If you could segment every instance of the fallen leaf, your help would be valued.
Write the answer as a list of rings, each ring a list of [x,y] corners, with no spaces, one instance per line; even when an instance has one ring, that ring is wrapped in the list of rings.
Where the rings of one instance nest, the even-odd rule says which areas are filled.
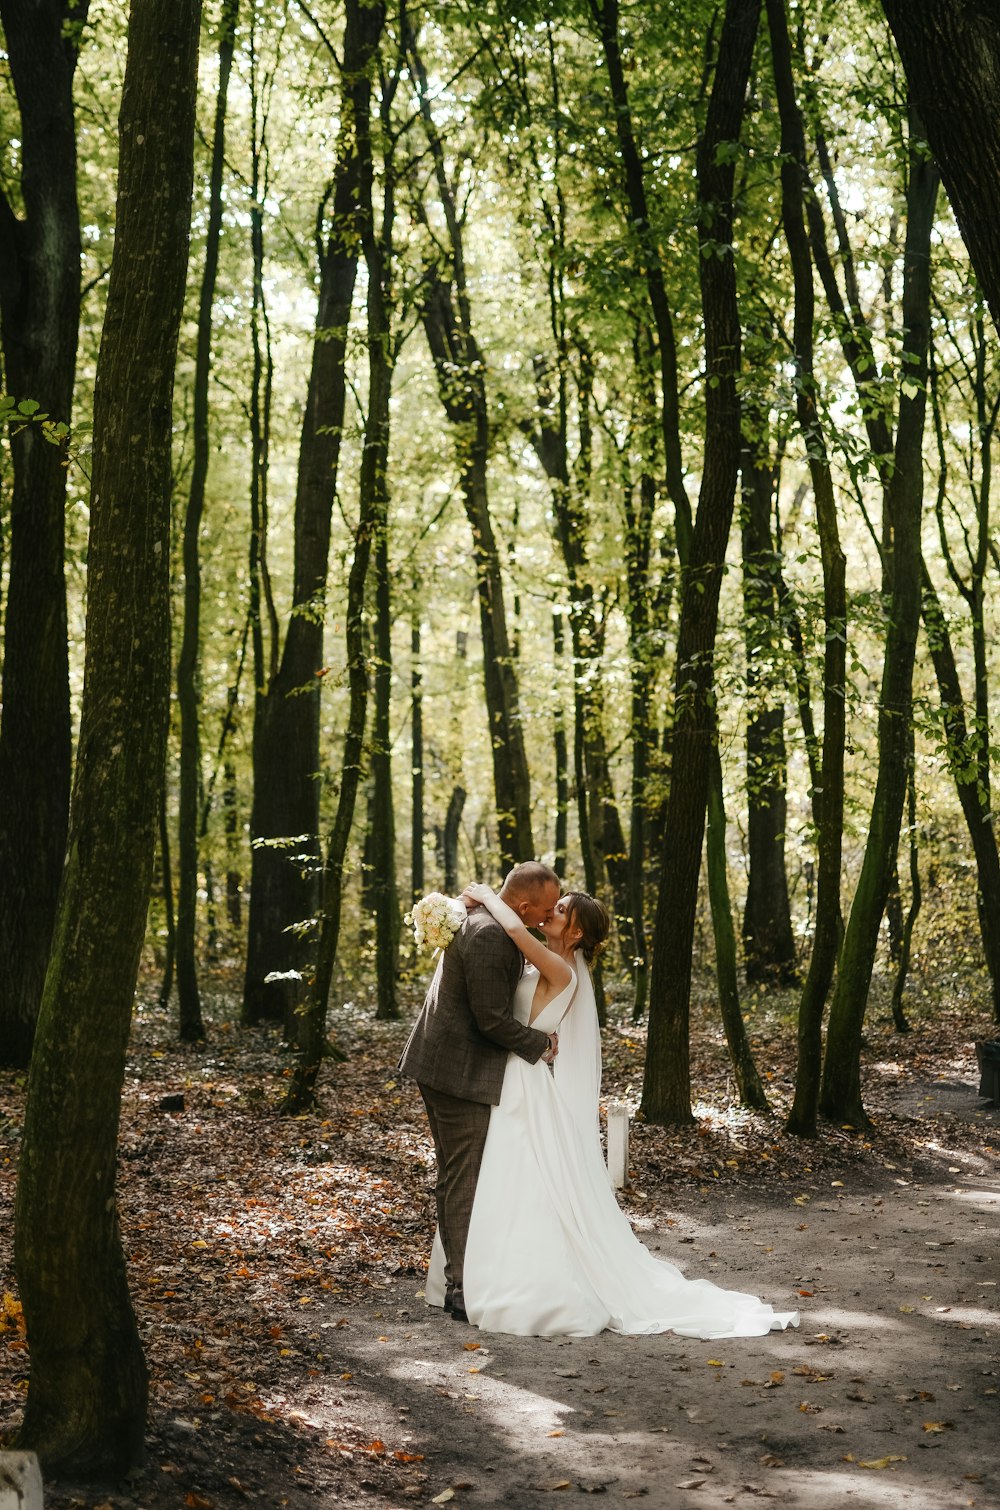
[[[189,1510],[214,1510],[214,1501],[210,1498],[192,1491],[186,1494],[183,1501]]]
[[[909,1314],[914,1312],[915,1308],[913,1305],[904,1303],[899,1306],[899,1311],[903,1313]]]
[[[927,1433],[941,1433],[945,1431],[954,1429],[954,1423],[950,1421],[926,1421],[922,1423],[922,1430]]]
[[[704,1478],[692,1479],[677,1483],[675,1487],[680,1490],[693,1490],[698,1489],[703,1486],[705,1482]]]
[[[888,1455],[882,1458],[873,1460],[858,1460],[857,1465],[862,1468],[880,1470],[884,1469],[897,1462],[902,1462],[907,1460],[905,1455]]]
[[[558,1428],[547,1433],[548,1437],[553,1438],[563,1437],[566,1433],[564,1428]]]
[[[712,1367],[719,1368],[725,1367],[726,1365],[724,1361],[713,1359],[707,1360],[707,1365]]]
[[[400,1449],[393,1451],[393,1458],[400,1463],[407,1464],[425,1461],[425,1455],[421,1454],[408,1453]]]

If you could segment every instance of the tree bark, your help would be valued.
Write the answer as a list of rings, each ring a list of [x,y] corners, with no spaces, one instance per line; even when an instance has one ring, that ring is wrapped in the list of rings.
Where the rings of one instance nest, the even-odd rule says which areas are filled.
[[[517,677],[508,629],[500,558],[489,507],[488,476],[489,427],[484,364],[470,328],[456,309],[451,288],[435,275],[427,281],[422,311],[424,327],[437,376],[441,401],[455,432],[461,491],[472,534],[483,650],[483,675],[496,800],[500,859],[504,868],[534,855],[530,801],[530,781],[520,713]]]
[[[209,465],[209,388],[212,358],[212,314],[217,280],[222,222],[222,193],[228,89],[236,40],[239,0],[223,0],[218,47],[219,71],[209,183],[204,265],[200,290],[192,407],[193,451],[191,479],[184,519],[182,552],[184,572],[183,624],[177,669],[177,691],[180,734],[178,817],[178,881],[176,927],[176,961],[180,1038],[194,1043],[205,1038],[198,984],[196,945],[198,873],[199,802],[201,779],[199,648],[201,604],[200,540]]]
[[[192,187],[200,0],[134,0],[119,127],[120,155],[115,245],[96,381],[85,678],[67,862],[31,1068],[16,1206],[15,1259],[30,1343],[31,1380],[19,1445],[38,1453],[47,1476],[117,1476],[141,1461],[148,1379],[129,1294],[115,1195],[116,1146],[126,1046],[153,868],[159,791],[163,776],[169,695],[171,419],[174,360],[183,308]]]
[[[301,1051],[283,1109],[295,1114],[315,1104],[317,1080],[326,1050],[326,1016],[340,934],[345,862],[360,782],[368,701],[367,633],[365,623],[366,583],[373,546],[386,527],[388,502],[386,480],[392,371],[390,315],[387,287],[391,250],[392,221],[391,198],[387,200],[382,240],[375,238],[372,207],[373,162],[370,122],[371,83],[367,72],[385,25],[384,4],[347,0],[344,51],[345,77],[349,82],[358,173],[356,202],[358,238],[369,270],[367,301],[367,342],[369,361],[369,397],[359,482],[359,514],[348,584],[345,632],[349,703],[337,807],[324,858],[317,961],[308,984],[301,1025]]]
[[[804,129],[796,100],[784,0],[767,0],[767,14],[781,127],[782,165],[782,221],[793,273],[794,295],[793,348],[796,372],[796,414],[807,457],[814,496],[822,564],[825,637],[823,683],[824,724],[821,761],[817,767],[815,740],[809,740],[812,802],[818,830],[817,900],[812,954],[798,1007],[796,1093],[788,1121],[789,1130],[804,1137],[815,1137],[822,1059],[822,1021],[837,959],[840,936],[840,881],[843,835],[846,656],[846,562],[840,542],[833,481],[818,410],[813,358],[815,295],[803,195],[811,202],[807,180]],[[807,693],[802,686],[804,655],[800,644],[796,653],[803,725],[813,726]]]
[[[45,438],[38,423],[27,423],[10,435],[13,466],[0,736],[0,1064],[28,1066],[51,943],[66,842],[72,760],[64,551],[66,470],[60,449]],[[81,239],[78,214],[73,80],[80,31],[87,20],[88,0],[3,0],[0,8],[11,75],[21,115],[20,138],[22,219],[0,190],[0,322],[6,390],[18,400],[33,400],[53,421],[70,423],[79,324]]]
[[[466,275],[462,223],[456,205],[454,185],[448,175],[440,132],[432,113],[427,75],[408,22],[403,39],[417,85],[418,105],[429,144],[436,185],[445,220],[450,265],[446,279],[432,269],[425,280],[421,315],[438,382],[439,396],[454,433],[461,491],[472,534],[483,650],[484,683],[497,810],[500,859],[504,868],[535,855],[531,817],[530,778],[520,712],[517,673],[507,622],[500,557],[490,512],[488,484],[489,418],[484,359],[475,340]],[[422,203],[416,211],[426,221]]]
[[[1000,30],[995,6],[986,0],[883,0],[883,8],[900,52],[912,100],[920,115],[971,259],[997,326],[1000,331],[1000,243],[995,232],[1000,219]]]
[[[385,448],[380,475],[383,480],[375,551],[376,627],[373,736],[371,758],[374,803],[372,844],[374,867],[371,879],[374,907],[377,1002],[376,1017],[383,1020],[399,1018],[400,1012],[396,990],[399,939],[401,926],[396,869],[395,823],[392,778],[390,718],[392,670],[391,619],[391,583],[388,546],[388,513],[384,482],[388,446],[390,381],[379,385],[378,392],[385,397],[385,413],[381,416],[380,441]]]
[[[753,456],[745,446],[742,462],[742,543],[744,615],[749,712],[746,727],[748,887],[742,923],[746,980],[788,985],[797,980],[794,940],[785,859],[785,834],[787,818],[784,680],[780,666],[776,669],[780,640],[779,563],[772,534],[771,512],[776,470]]]
[[[978,910],[985,957],[992,983],[992,1001],[995,1020],[1000,1023],[1000,860],[990,808],[978,778],[979,736],[970,736],[956,660],[946,619],[925,561],[922,565],[923,621],[939,691],[944,736],[950,768],[970,836],[977,868]]]
[[[732,242],[734,169],[730,154],[718,152],[721,145],[739,140],[759,13],[759,0],[727,0],[713,87],[704,133],[698,147],[699,263],[706,347],[705,463],[690,552],[684,566],[677,655],[671,785],[662,856],[662,877],[654,925],[649,1027],[642,1111],[648,1121],[665,1124],[690,1122],[689,1010],[695,917],[712,745],[715,734],[713,663],[720,588],[735,501],[741,441],[737,378],[740,366],[741,337]]]
[[[922,133],[912,113],[904,271],[902,375],[894,464],[885,494],[890,550],[884,553],[884,584],[889,614],[879,715],[879,767],[862,867],[841,951],[838,979],[831,1005],[820,1104],[824,1116],[861,1127],[869,1125],[861,1094],[860,1066],[862,1030],[879,929],[896,854],[905,792],[912,699],[912,673],[921,607],[921,520],[923,497],[922,443],[926,405],[927,359],[930,307],[930,241],[938,188],[937,168],[924,155]]]
[[[284,1020],[286,1037],[297,1038],[298,979],[312,970],[316,949],[315,934],[321,864],[319,836],[320,700],[324,667],[324,621],[329,551],[346,396],[346,345],[359,257],[358,206],[362,169],[356,143],[356,112],[368,110],[369,82],[365,74],[373,48],[363,27],[344,43],[342,109],[330,226],[323,254],[312,362],[300,442],[295,507],[295,537],[292,605],[277,673],[258,690],[255,706],[253,752],[252,855],[247,954],[242,1017],[248,1025],[266,1018]]]
[[[411,813],[411,900],[416,901],[424,894],[425,886],[424,841],[426,820],[425,801],[422,653],[421,609],[418,595],[412,612],[411,631],[411,772],[412,790]]]

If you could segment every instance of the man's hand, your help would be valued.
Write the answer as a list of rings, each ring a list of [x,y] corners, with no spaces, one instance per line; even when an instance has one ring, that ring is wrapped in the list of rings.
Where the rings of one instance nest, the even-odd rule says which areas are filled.
[[[558,1053],[558,1035],[555,1033],[548,1034],[549,1048],[542,1054],[541,1058],[544,1063],[551,1066]]]

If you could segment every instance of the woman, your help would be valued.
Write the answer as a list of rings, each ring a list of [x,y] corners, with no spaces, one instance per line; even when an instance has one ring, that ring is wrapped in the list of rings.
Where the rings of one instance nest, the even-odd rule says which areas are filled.
[[[777,1313],[753,1296],[725,1291],[705,1280],[687,1280],[676,1266],[652,1256],[634,1235],[615,1198],[602,1153],[598,1123],[601,1065],[599,1028],[589,967],[607,940],[610,919],[602,903],[583,893],[567,893],[556,905],[541,945],[493,890],[478,883],[466,889],[466,902],[489,908],[527,960],[513,1006],[519,1020],[558,1036],[558,1053],[551,1067],[509,1055],[500,1103],[492,1110],[474,1203],[465,1260],[465,1305],[469,1320],[484,1330],[542,1336],[589,1336],[605,1330],[646,1335],[666,1330],[701,1338],[752,1336],[799,1323],[797,1313]],[[436,1238],[426,1288],[429,1304],[444,1304],[443,1254]]]

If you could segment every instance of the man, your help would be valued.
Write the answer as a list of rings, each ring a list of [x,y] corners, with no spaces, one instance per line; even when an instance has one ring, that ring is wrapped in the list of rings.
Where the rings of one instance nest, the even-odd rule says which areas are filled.
[[[485,909],[477,908],[444,952],[421,1011],[399,1061],[399,1069],[417,1081],[426,1108],[436,1154],[437,1174],[435,1190],[439,1231],[445,1254],[445,1306],[456,1320],[466,1321],[463,1287],[464,1256],[474,1196],[492,1105],[499,1103],[508,1053],[513,1051],[530,1063],[552,1061],[558,1051],[557,1036],[518,1023],[513,1015],[513,999],[522,968],[522,956],[503,929]],[[531,929],[549,920],[560,895],[560,880],[548,866],[526,861],[509,874],[499,895]]]

